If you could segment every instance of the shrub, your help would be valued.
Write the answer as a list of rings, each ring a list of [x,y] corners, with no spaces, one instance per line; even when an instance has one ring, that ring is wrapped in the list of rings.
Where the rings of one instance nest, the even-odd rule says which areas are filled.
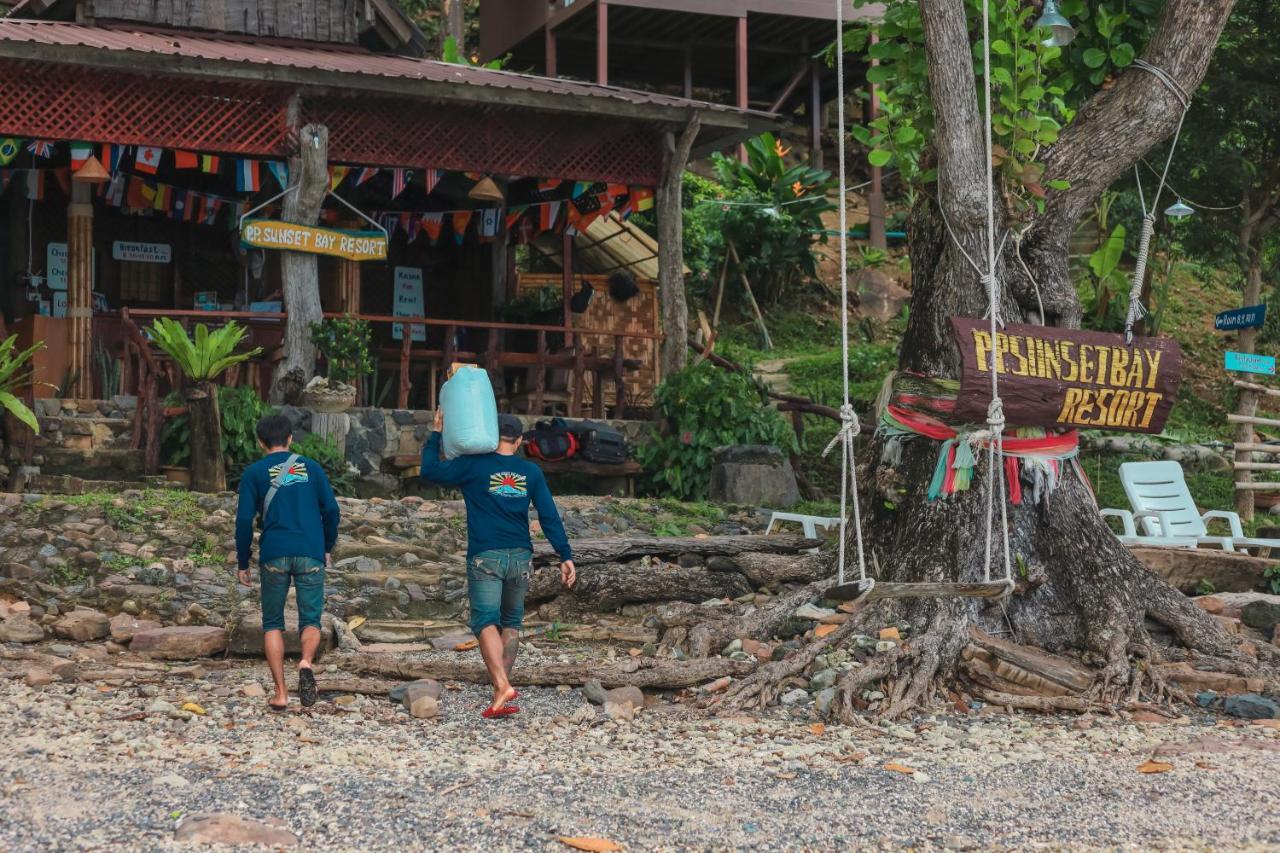
[[[334,439],[316,434],[310,434],[302,439],[294,442],[291,447],[291,451],[307,457],[320,464],[327,474],[335,494],[348,497],[355,496],[355,473],[346,460],[345,451]]]
[[[683,500],[704,499],[709,490],[713,451],[720,447],[739,444],[771,444],[790,452],[796,448],[795,436],[788,422],[769,405],[763,390],[750,375],[722,370],[706,361],[669,376],[655,392],[655,407],[663,428],[651,443],[639,449],[638,455],[646,470],[647,485],[656,492]]]
[[[258,421],[273,409],[249,386],[232,387],[218,386],[218,396],[222,427],[221,445],[231,482],[238,478],[239,472],[258,457],[261,451],[258,445],[255,431]],[[190,421],[188,415],[182,414],[166,420],[161,433],[162,453],[169,465],[184,466],[190,462]],[[165,400],[166,407],[182,405],[176,392]]]
[[[371,328],[368,322],[351,317],[338,319],[327,319],[311,325],[311,339],[326,359],[327,378],[332,382],[350,385],[356,380],[373,372],[375,366],[371,351]]]

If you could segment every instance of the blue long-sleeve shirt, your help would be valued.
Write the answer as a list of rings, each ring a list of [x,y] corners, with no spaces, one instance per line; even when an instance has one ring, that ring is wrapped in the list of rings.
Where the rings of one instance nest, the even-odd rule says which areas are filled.
[[[450,460],[441,460],[441,433],[433,432],[424,446],[420,476],[424,482],[459,488],[463,494],[467,515],[469,557],[490,550],[532,548],[529,526],[529,508],[531,501],[537,511],[542,530],[562,561],[572,560],[572,552],[558,511],[542,471],[537,465],[519,456],[494,453],[463,456]]]
[[[282,557],[307,556],[323,561],[336,545],[340,512],[329,480],[322,467],[311,459],[299,456],[297,461],[285,475],[262,521],[259,545],[259,564]],[[246,468],[241,476],[236,524],[236,544],[239,568],[243,570],[249,567],[252,554],[254,520],[260,514],[272,480],[290,456],[288,452],[281,451],[269,454]]]

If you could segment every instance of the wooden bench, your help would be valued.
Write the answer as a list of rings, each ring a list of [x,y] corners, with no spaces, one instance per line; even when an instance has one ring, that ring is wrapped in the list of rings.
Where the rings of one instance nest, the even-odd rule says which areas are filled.
[[[571,459],[555,462],[527,459],[535,464],[549,477],[561,475],[568,476],[585,476],[594,478],[605,483],[621,481],[626,496],[630,497],[635,495],[635,480],[641,474],[643,469],[639,463],[631,460],[617,464],[597,463],[582,459]],[[399,455],[393,458],[392,464],[399,472],[402,480],[415,479],[419,476],[421,461],[420,455]]]

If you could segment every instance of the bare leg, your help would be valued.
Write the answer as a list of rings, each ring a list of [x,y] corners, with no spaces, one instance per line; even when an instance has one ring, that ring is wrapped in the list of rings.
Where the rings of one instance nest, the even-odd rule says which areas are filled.
[[[505,670],[503,657],[504,649],[501,631],[495,626],[488,626],[483,629],[478,639],[480,651],[493,686],[493,702],[490,708],[497,710],[510,701],[515,691],[511,686]]]
[[[321,640],[322,634],[318,627],[307,625],[302,631],[300,636],[301,652],[301,659],[299,663],[299,669],[312,667],[312,662]]]
[[[515,663],[518,651],[519,641],[519,629],[504,628],[502,631],[503,651],[503,659],[504,669],[509,679]]]
[[[288,696],[283,669],[284,657],[284,649],[283,632],[279,630],[265,631],[264,638],[264,650],[275,687],[275,693],[269,703],[278,706],[282,706],[288,703]]]

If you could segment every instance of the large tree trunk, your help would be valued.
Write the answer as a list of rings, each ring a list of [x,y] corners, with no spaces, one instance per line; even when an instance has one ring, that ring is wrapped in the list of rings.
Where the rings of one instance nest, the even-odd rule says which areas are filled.
[[[283,348],[284,358],[277,364],[270,399],[277,404],[288,402],[315,373],[316,349],[311,340],[311,326],[324,318],[319,291],[317,256],[309,253],[281,251],[281,269],[283,300],[287,316]],[[329,186],[327,151],[328,130],[323,125],[307,125],[299,131],[299,151],[289,159],[290,181],[299,188],[283,197],[282,217],[286,222],[315,226]]]
[[[940,685],[956,677],[973,626],[1060,654],[1076,655],[1100,673],[1087,698],[1104,701],[1137,700],[1145,678],[1156,679],[1139,660],[1158,657],[1144,623],[1149,619],[1168,627],[1186,648],[1209,659],[1210,666],[1235,671],[1257,666],[1211,618],[1163,580],[1139,564],[1102,521],[1088,486],[1068,474],[1049,500],[1008,507],[1008,528],[1019,579],[1010,599],[924,598],[880,601],[791,661],[770,664],[727,694],[729,708],[767,701],[823,648],[858,632],[905,620],[912,626],[909,644],[849,672],[841,681],[840,716],[851,717],[861,688],[884,679],[889,687],[883,713],[895,717],[930,702]],[[1021,252],[1039,286],[1050,324],[1078,326],[1081,310],[1067,274],[1067,240],[1081,215],[1098,195],[1175,126],[1180,106],[1152,75],[1134,69],[1093,98],[1048,157],[1048,179],[1066,178],[1071,189],[1050,195],[1045,212],[1030,230]],[[868,454],[875,470],[861,481],[876,490],[864,496],[868,553],[878,555],[879,580],[898,582],[981,581],[987,549],[985,471],[975,476],[971,490],[934,502],[925,496],[938,453],[937,443],[920,438],[904,443],[901,462],[892,470],[879,463],[881,444],[874,440]],[[963,0],[921,0],[935,118],[940,197],[955,237],[971,258],[985,259],[986,159]],[[912,287],[909,325],[901,348],[900,369],[949,378],[959,376],[959,357],[947,323],[952,316],[983,316],[987,309],[985,287],[947,231],[935,200],[922,193],[909,222]],[[1194,92],[1231,7],[1231,0],[1169,0],[1145,57]],[[1035,289],[1008,249],[998,265],[1003,320],[1015,323],[1036,308]],[[1001,533],[997,513],[991,544],[993,577],[1002,571]],[[997,209],[998,234],[1006,214]]]
[[[226,491],[226,473],[221,444],[221,429],[217,385],[208,381],[203,381],[186,390],[185,394],[189,415],[191,484],[194,491],[214,493]]]
[[[678,136],[673,132],[668,132],[664,139],[663,181],[655,192],[659,247],[659,294],[664,338],[660,350],[660,374],[665,378],[684,367],[687,359],[688,315],[685,292],[682,233],[682,191],[683,175],[692,147],[700,128],[700,121],[695,114]]]

